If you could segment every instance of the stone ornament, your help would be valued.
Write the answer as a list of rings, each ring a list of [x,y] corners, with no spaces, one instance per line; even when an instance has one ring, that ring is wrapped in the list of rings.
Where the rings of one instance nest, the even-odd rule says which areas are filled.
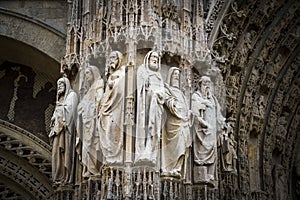
[[[100,154],[101,156],[100,147],[100,138],[96,128],[96,110],[104,91],[104,83],[102,78],[97,67],[92,65],[88,65],[85,71],[85,78],[88,85],[88,90],[78,105],[77,136],[76,141],[76,145],[83,168],[82,177],[87,178],[91,176],[100,176]]]
[[[154,166],[157,164],[157,160],[159,139],[161,134],[161,125],[163,108],[164,98],[164,86],[163,79],[160,73],[160,58],[157,52],[153,51],[149,51],[146,55],[144,59],[144,63],[138,67],[137,72],[137,122],[136,129],[135,152],[135,164],[150,164]]]
[[[220,107],[218,101],[214,95],[213,90],[213,84],[211,80],[208,76],[202,76],[199,81],[199,89],[192,96],[192,111],[195,117],[194,124],[193,132],[194,136],[193,144],[194,156],[194,183],[204,183],[214,185],[216,178],[217,149],[217,132],[221,129],[224,124],[225,120],[220,111]]]
[[[191,124],[189,108],[189,104],[180,87],[180,69],[176,67],[171,67],[169,71],[167,79],[167,83],[165,83],[165,102],[166,120],[162,135],[162,151],[161,176],[174,177],[178,178],[182,178],[185,172],[184,165],[188,156],[188,151],[187,150],[191,145],[192,142],[190,134],[190,124]]]
[[[54,183],[72,183],[73,179],[74,161],[73,163],[74,153],[75,124],[75,123],[78,100],[77,94],[71,89],[69,78],[63,77],[57,81],[57,97],[56,106],[53,115],[51,119],[51,130],[49,136],[52,141],[52,178]]]
[[[103,156],[103,164],[107,164],[118,165],[123,163],[123,130],[124,108],[125,86],[125,66],[122,66],[121,63],[123,55],[118,51],[114,51],[110,53],[108,64],[108,78],[103,96],[100,101],[99,105],[98,118],[98,128],[100,140],[100,145],[102,150]]]

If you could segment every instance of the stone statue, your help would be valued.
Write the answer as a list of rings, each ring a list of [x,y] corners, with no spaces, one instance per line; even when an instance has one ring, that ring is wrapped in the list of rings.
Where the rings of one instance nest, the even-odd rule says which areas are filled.
[[[234,138],[233,131],[233,129],[229,123],[227,123],[218,138],[218,145],[220,149],[221,155],[221,159],[222,167],[223,171],[237,173],[236,168],[236,163],[237,157],[236,150],[237,144]]]
[[[199,81],[199,89],[192,96],[192,111],[194,115],[194,130],[193,128],[194,136],[193,142],[194,156],[194,179],[195,183],[203,183],[213,185],[215,180],[216,174],[215,165],[216,167],[217,151],[217,132],[222,129],[225,122],[225,118],[221,115],[220,108],[218,101],[213,93],[213,84],[210,78],[206,76],[202,76]]]
[[[71,89],[70,83],[68,78],[62,76],[57,82],[57,100],[55,109],[53,115],[51,119],[51,130],[49,136],[52,141],[52,176],[53,182],[58,183],[71,183],[73,180],[74,160],[74,149],[75,127],[76,112],[78,100],[77,94]]]
[[[118,51],[111,52],[109,57],[108,64],[109,74],[104,94],[100,101],[99,105],[98,118],[99,116],[98,126],[100,137],[100,144],[103,155],[104,156],[103,161],[104,164],[123,164],[123,130],[124,108],[125,86],[125,66],[122,66],[121,63],[123,55]]]
[[[171,177],[182,178],[183,171],[183,167],[186,159],[188,155],[188,149],[191,145],[190,126],[191,122],[190,118],[189,105],[180,87],[180,69],[176,67],[171,67],[169,71],[167,79],[167,83],[165,85],[166,92],[165,93],[165,103],[166,111],[167,115],[165,125],[163,129],[162,136],[162,162],[161,164],[162,176],[167,176]]]
[[[137,119],[135,151],[135,163],[146,164],[144,163],[156,165],[158,152],[158,145],[161,132],[161,127],[162,115],[164,99],[164,86],[163,79],[160,73],[160,59],[158,53],[154,51],[149,51],[146,55],[144,59],[144,63],[138,68],[137,73]]]
[[[80,145],[79,156],[83,166],[82,176],[86,178],[91,176],[91,175],[95,176],[100,175],[100,140],[99,135],[96,129],[96,121],[97,115],[96,110],[100,100],[103,94],[104,86],[103,80],[100,75],[99,70],[96,66],[90,65],[85,69],[85,76],[88,87],[88,90],[78,105],[78,121],[77,126],[78,136],[76,139],[76,144],[77,150]],[[81,142],[81,145],[78,144]]]

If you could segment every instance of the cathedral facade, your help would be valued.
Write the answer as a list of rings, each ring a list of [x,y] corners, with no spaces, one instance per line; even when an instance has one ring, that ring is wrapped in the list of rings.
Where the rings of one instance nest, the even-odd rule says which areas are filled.
[[[300,195],[300,100],[300,52],[299,2],[291,0],[248,1],[200,0],[73,0],[15,1],[0,1],[0,4],[0,115],[0,199],[190,199],[221,200],[225,199],[266,200],[299,199]]]

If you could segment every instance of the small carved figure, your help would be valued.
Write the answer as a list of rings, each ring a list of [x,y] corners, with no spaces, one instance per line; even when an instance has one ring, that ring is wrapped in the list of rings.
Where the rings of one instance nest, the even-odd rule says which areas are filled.
[[[229,172],[237,173],[236,168],[236,159],[237,161],[236,146],[237,146],[233,133],[233,129],[229,123],[227,123],[222,132],[219,136],[218,141],[218,146],[220,147],[221,155],[221,159],[222,167],[224,171]]]
[[[234,106],[235,108],[236,102],[236,94],[238,90],[238,87],[236,85],[236,80],[235,76],[229,76],[227,80],[228,80],[228,84],[226,86],[226,91],[227,103],[233,111]]]
[[[137,73],[137,129],[136,133],[135,154],[135,163],[145,163],[156,165],[158,152],[158,145],[161,132],[161,127],[162,115],[164,99],[164,90],[163,79],[160,73],[160,59],[158,53],[154,51],[151,51],[146,54],[143,64],[138,68]]]
[[[100,101],[99,106],[99,110],[98,114],[99,120],[98,127],[100,136],[100,140],[101,148],[104,158],[103,159],[104,164],[122,164],[123,160],[123,130],[124,108],[125,86],[125,66],[122,66],[121,63],[123,55],[118,51],[114,51],[110,53],[108,64],[109,76],[106,85],[105,91]]]
[[[53,182],[58,183],[71,183],[73,175],[74,165],[73,158],[74,160],[74,149],[75,127],[76,112],[78,100],[77,94],[71,89],[70,83],[68,78],[62,76],[57,82],[57,97],[56,106],[53,115],[51,119],[51,130],[49,136],[52,141],[52,176]]]
[[[215,169],[217,156],[217,133],[224,126],[225,120],[221,113],[219,104],[216,98],[213,93],[213,84],[210,78],[206,76],[202,76],[199,81],[199,89],[192,96],[192,111],[195,117],[194,124],[194,138],[193,142],[194,154],[194,164],[195,162],[194,171],[194,178],[196,183],[214,184],[216,173]]]
[[[187,157],[188,149],[191,145],[190,127],[191,121],[189,109],[189,105],[180,87],[180,69],[176,67],[171,67],[169,71],[167,79],[167,83],[165,85],[166,90],[165,97],[165,104],[167,115],[165,125],[162,136],[162,162],[161,164],[162,176],[168,176],[182,178],[183,168]]]
[[[78,121],[77,126],[78,136],[76,140],[76,147],[82,146],[79,152],[79,156],[81,161],[83,165],[83,169],[82,176],[87,177],[100,175],[100,139],[96,129],[96,121],[97,115],[96,110],[99,102],[103,94],[104,84],[99,72],[99,69],[95,66],[91,65],[86,68],[85,72],[85,76],[87,83],[89,86],[87,93],[83,97],[78,106]]]
[[[288,193],[288,188],[287,190],[288,183],[286,174],[286,170],[282,165],[278,164],[277,163],[274,167],[274,182],[275,200],[283,200],[287,199]]]

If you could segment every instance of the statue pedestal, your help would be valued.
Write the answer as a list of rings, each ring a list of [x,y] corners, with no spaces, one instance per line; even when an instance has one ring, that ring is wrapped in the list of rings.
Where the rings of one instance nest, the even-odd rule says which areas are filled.
[[[166,177],[161,179],[161,198],[164,199],[186,199],[184,195],[184,191],[183,182],[181,179],[178,179],[170,177]]]
[[[75,193],[75,199],[85,199],[89,200],[96,199],[100,199],[101,193],[101,181],[100,177],[90,177],[90,178],[83,180],[80,184],[76,186]]]
[[[208,185],[196,185],[198,186],[194,186],[193,191],[193,199],[199,199],[208,200],[212,200],[219,199],[218,193],[218,189],[216,188],[211,188],[206,186]]]
[[[160,178],[158,173],[156,169],[154,168],[144,166],[140,166],[135,168],[134,168],[132,172],[132,199],[159,199],[160,191]]]
[[[100,194],[101,185],[101,181],[100,177],[90,177],[87,182],[87,193],[88,199],[100,199],[101,193]]]
[[[207,167],[205,166],[194,166],[194,182],[197,183],[206,183],[204,182],[208,181],[207,171]]]
[[[54,198],[52,199],[61,200],[59,199],[69,200],[73,200],[74,198],[74,189],[72,185],[62,185],[64,186],[59,186],[55,187],[54,194]]]

